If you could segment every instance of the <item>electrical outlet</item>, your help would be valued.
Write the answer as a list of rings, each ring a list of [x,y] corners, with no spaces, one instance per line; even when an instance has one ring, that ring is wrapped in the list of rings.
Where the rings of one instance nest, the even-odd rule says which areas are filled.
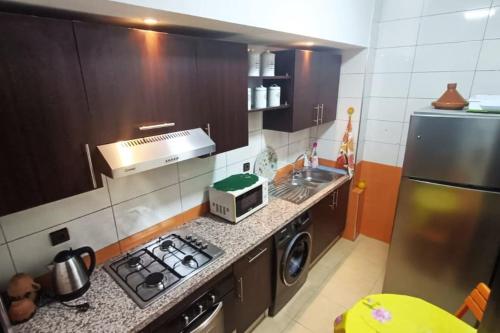
[[[49,233],[49,235],[51,242],[52,246],[55,246],[62,243],[67,241],[71,239],[70,238],[69,233],[67,228],[63,228],[53,232]]]
[[[250,170],[250,164],[251,163],[247,162],[243,164],[243,172],[246,172]]]

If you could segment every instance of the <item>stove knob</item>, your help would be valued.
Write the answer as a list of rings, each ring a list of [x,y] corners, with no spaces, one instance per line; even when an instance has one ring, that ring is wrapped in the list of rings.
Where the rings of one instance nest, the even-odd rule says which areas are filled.
[[[186,237],[187,240],[191,240],[192,239],[192,235],[188,234]]]
[[[184,319],[185,326],[188,326],[190,322],[190,320],[189,316],[184,314],[183,316],[182,314],[183,321]]]
[[[214,304],[216,300],[216,296],[213,294],[209,294],[210,299],[212,303],[213,304]]]
[[[209,245],[205,243],[201,245],[202,250],[203,249],[206,249],[208,246]]]
[[[202,243],[199,239],[197,242],[196,240],[196,245],[199,246],[203,245],[202,244]]]
[[[197,241],[197,237],[192,237],[191,239],[191,243],[192,241],[193,243]]]
[[[198,306],[199,314],[203,313],[204,309],[204,308],[202,304],[198,304]]]

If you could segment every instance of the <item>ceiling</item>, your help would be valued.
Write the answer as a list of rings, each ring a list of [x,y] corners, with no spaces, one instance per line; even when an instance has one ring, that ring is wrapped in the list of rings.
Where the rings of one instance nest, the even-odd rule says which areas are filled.
[[[341,49],[352,48],[351,45],[326,40],[243,25],[159,10],[111,1],[99,0],[11,0],[7,1],[0,1],[0,10],[43,16],[54,17],[76,20],[92,21],[119,25],[136,28],[148,29],[180,34],[193,35],[222,40],[246,43],[256,45],[263,45],[280,48],[331,49]],[[146,17],[154,17],[159,22],[153,26],[146,25],[142,20]]]

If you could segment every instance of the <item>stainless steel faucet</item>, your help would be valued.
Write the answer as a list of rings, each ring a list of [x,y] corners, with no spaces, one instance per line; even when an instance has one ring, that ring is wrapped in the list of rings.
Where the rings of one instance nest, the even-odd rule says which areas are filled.
[[[294,178],[298,172],[297,171],[295,167],[296,167],[296,165],[297,161],[298,161],[302,158],[303,158],[305,154],[303,153],[299,155],[295,160],[292,165],[292,178]]]

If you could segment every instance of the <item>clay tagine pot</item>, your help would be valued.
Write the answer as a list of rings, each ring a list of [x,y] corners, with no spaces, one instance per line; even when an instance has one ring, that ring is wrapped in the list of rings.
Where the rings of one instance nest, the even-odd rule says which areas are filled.
[[[457,85],[456,83],[448,83],[447,89],[437,101],[432,102],[432,106],[437,109],[454,110],[461,110],[469,104],[460,94],[456,89]]]
[[[8,311],[8,315],[12,323],[15,324],[22,323],[32,318],[36,311],[37,307],[31,299],[27,298],[22,299],[17,301],[12,302]]]
[[[40,284],[36,283],[30,275],[24,273],[20,273],[13,276],[10,280],[7,289],[7,293],[10,299],[14,301],[20,300],[24,298],[28,298],[35,302],[37,294],[40,289]]]

